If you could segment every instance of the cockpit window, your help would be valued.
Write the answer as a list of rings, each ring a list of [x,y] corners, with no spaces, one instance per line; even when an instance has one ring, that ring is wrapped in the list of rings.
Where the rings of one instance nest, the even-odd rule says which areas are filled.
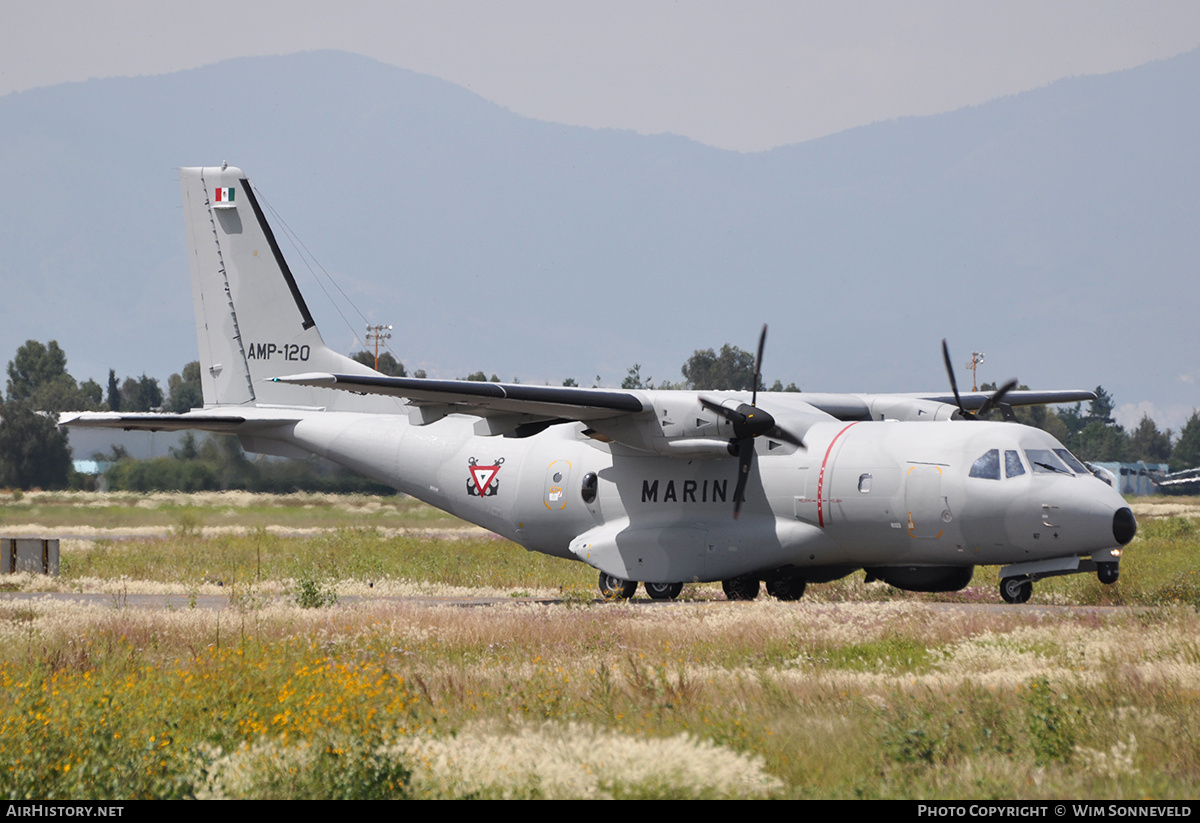
[[[1000,470],[999,449],[991,449],[975,461],[968,475],[971,477],[1000,480]]]
[[[1053,450],[1070,468],[1078,474],[1086,476],[1091,472],[1072,454],[1065,447]]]
[[[1025,453],[1035,474],[1062,474],[1068,476],[1073,476],[1071,472],[1054,451],[1046,449],[1026,449]]]
[[[1011,478],[1025,474],[1025,469],[1021,460],[1019,454],[1016,450],[1005,450],[1005,471],[1006,477]]]

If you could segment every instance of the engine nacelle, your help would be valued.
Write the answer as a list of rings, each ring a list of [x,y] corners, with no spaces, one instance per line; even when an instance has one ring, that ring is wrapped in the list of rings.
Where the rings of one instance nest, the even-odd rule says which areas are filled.
[[[870,404],[871,417],[876,420],[921,421],[938,421],[954,419],[959,411],[956,406],[931,400],[887,396],[874,399]]]

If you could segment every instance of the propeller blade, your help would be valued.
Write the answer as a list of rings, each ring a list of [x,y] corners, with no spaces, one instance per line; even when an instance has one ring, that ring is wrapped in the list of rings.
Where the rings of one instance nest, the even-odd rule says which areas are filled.
[[[962,403],[948,350],[947,342],[944,338],[942,343],[944,363],[955,399],[961,415],[964,417],[970,416],[970,412],[965,410]]]
[[[1004,397],[1017,386],[1016,380],[1010,380],[990,395],[976,412],[967,411],[963,406],[952,367],[947,342],[943,339],[942,344],[944,361],[946,369],[959,411],[963,419],[980,419],[994,408],[1002,405]]]
[[[739,403],[735,408],[700,396],[699,401],[703,407],[718,414],[733,425],[733,437],[730,442],[730,451],[738,456],[738,475],[734,497],[734,519],[738,519],[745,495],[745,491],[755,455],[754,438],[765,435],[801,448],[805,447],[802,439],[778,425],[770,413],[757,407],[757,393],[768,327],[765,323],[760,334],[756,355],[751,404]]]
[[[977,416],[982,417],[986,415],[992,408],[999,406],[1002,402],[1005,395],[1017,386],[1017,380],[1010,380],[1001,387],[990,396],[976,413]]]
[[[738,477],[734,497],[734,510],[733,516],[736,520],[740,513],[740,509],[744,499],[744,494],[751,466],[755,453],[753,438],[747,437],[737,441],[736,446],[738,450]]]
[[[752,395],[752,407],[756,405],[757,392],[761,377],[761,368],[768,326],[764,324],[759,339],[755,364],[755,369],[753,378]]]

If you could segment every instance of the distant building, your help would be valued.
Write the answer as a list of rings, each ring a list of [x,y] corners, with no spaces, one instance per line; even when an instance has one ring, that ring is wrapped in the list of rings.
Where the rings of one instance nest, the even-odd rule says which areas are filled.
[[[1134,463],[1108,462],[1095,462],[1090,465],[1104,469],[1111,473],[1116,480],[1115,487],[1120,494],[1139,496],[1152,495],[1161,493],[1159,485],[1169,472],[1168,463],[1147,463],[1139,461]]]

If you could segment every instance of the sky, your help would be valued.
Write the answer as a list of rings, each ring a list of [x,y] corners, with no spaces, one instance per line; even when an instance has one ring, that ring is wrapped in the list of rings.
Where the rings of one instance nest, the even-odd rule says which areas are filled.
[[[68,81],[168,73],[241,56],[277,55],[317,49],[340,49],[453,82],[526,117],[573,125],[682,135],[709,145],[744,152],[760,151],[902,116],[935,114],[1040,87],[1066,76],[1109,73],[1200,47],[1200,4],[1194,0],[1006,0],[1000,3],[959,0],[717,1],[445,0],[260,0],[0,0],[0,96]],[[1148,402],[1119,407],[1118,422],[1134,426],[1144,410],[1177,428],[1190,410],[1157,408]]]
[[[573,125],[630,129],[645,134],[670,132],[730,150],[759,151],[901,116],[933,114],[1036,88],[1066,76],[1107,73],[1200,47],[1200,4],[1193,0],[977,2],[970,0],[841,0],[837,2],[595,1],[374,0],[198,1],[152,0],[0,0],[0,95],[69,81],[173,72],[239,56],[271,55],[318,49],[342,49],[459,84],[524,116]]]

